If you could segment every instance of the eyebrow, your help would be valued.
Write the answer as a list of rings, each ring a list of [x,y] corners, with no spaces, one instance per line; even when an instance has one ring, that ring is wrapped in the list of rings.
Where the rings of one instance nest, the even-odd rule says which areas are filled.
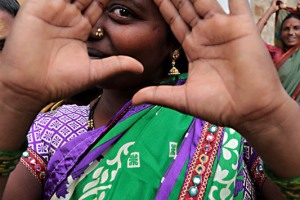
[[[129,2],[138,8],[143,11],[146,11],[145,5],[144,7],[143,4],[141,4],[140,0],[119,0],[121,1],[129,3],[127,2]]]

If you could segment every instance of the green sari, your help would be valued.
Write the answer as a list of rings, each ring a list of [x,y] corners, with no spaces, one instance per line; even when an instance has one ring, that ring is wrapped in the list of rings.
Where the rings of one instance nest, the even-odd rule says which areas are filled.
[[[245,183],[250,180],[244,157],[244,140],[237,132],[230,128],[217,127],[204,121],[168,108],[154,105],[144,105],[133,107],[129,102],[107,126],[83,134],[71,141],[56,152],[49,163],[45,186],[46,199],[114,199],[118,200],[125,199],[157,199],[161,200],[170,199],[242,199],[246,197],[250,198],[256,194]],[[186,74],[179,78],[185,80]]]

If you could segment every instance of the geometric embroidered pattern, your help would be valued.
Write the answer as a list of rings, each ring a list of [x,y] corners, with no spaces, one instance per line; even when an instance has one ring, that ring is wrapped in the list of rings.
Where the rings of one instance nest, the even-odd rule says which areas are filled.
[[[243,172],[244,176],[243,187],[245,192],[244,195],[243,199],[246,200],[254,200],[256,199],[255,196],[256,193],[254,185],[252,181],[248,170],[246,166],[247,165],[244,165]]]
[[[52,111],[44,113],[40,113],[36,118],[32,126],[31,127],[27,136],[29,147],[35,151],[47,161],[49,161],[50,157],[54,154],[56,149],[62,146],[67,142],[83,133],[87,132],[87,123],[90,107],[89,105],[85,106],[71,105],[63,105]]]
[[[177,156],[177,143],[175,142],[169,142],[169,157],[172,157],[173,158]]]
[[[132,152],[129,157],[127,161],[127,167],[130,168],[139,168],[140,166],[140,156],[139,152]]]

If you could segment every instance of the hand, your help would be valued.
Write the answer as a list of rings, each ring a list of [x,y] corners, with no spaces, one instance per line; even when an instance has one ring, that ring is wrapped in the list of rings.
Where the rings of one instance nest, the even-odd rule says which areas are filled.
[[[33,107],[35,109],[51,101],[70,96],[82,90],[95,85],[105,78],[117,73],[128,71],[139,73],[143,70],[141,64],[132,58],[119,56],[98,60],[91,60],[88,55],[85,42],[92,28],[102,13],[102,9],[109,0],[76,0],[72,1],[60,0],[27,0],[22,6],[20,11],[15,20],[13,30],[7,41],[1,56],[0,81],[1,90],[6,92],[1,94],[0,98],[15,107],[20,107],[24,108]],[[8,99],[15,99],[11,102],[6,100]]]
[[[187,0],[173,0],[174,4],[166,0],[155,0],[155,1],[164,17],[171,27],[174,34],[182,46],[189,61],[189,76],[186,83],[182,86],[163,86],[146,88],[138,92],[133,99],[133,103],[138,104],[144,102],[158,104],[173,108],[220,125],[235,127],[236,129],[249,128],[249,123],[271,115],[276,110],[289,99],[282,87],[269,54],[266,50],[257,31],[251,15],[247,0],[230,0],[229,3],[231,9],[230,14],[226,15],[216,0],[211,0],[207,1],[203,0],[194,1],[194,4]]]
[[[273,0],[271,4],[269,10],[270,8],[273,12],[274,13],[280,9],[285,8],[286,7],[285,3],[281,0]]]

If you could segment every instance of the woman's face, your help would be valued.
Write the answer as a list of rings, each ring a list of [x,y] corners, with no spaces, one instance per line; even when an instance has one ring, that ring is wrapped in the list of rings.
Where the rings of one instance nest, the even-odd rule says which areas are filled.
[[[167,35],[167,25],[160,14],[158,9],[152,0],[110,0],[105,10],[105,11],[96,24],[93,29],[94,32],[98,28],[103,29],[104,35],[101,40],[91,36],[87,44],[90,56],[99,57],[105,57],[113,55],[127,55],[136,59],[142,63],[144,67],[144,71],[142,75],[124,74],[113,77],[106,83],[100,86],[104,88],[125,89],[137,89],[160,79],[164,76],[163,71],[164,63],[168,57],[169,58],[172,51],[172,46],[170,40]]]
[[[282,42],[289,48],[294,46],[296,45],[300,45],[300,20],[292,17],[286,20],[285,21],[282,26],[281,35]]]

